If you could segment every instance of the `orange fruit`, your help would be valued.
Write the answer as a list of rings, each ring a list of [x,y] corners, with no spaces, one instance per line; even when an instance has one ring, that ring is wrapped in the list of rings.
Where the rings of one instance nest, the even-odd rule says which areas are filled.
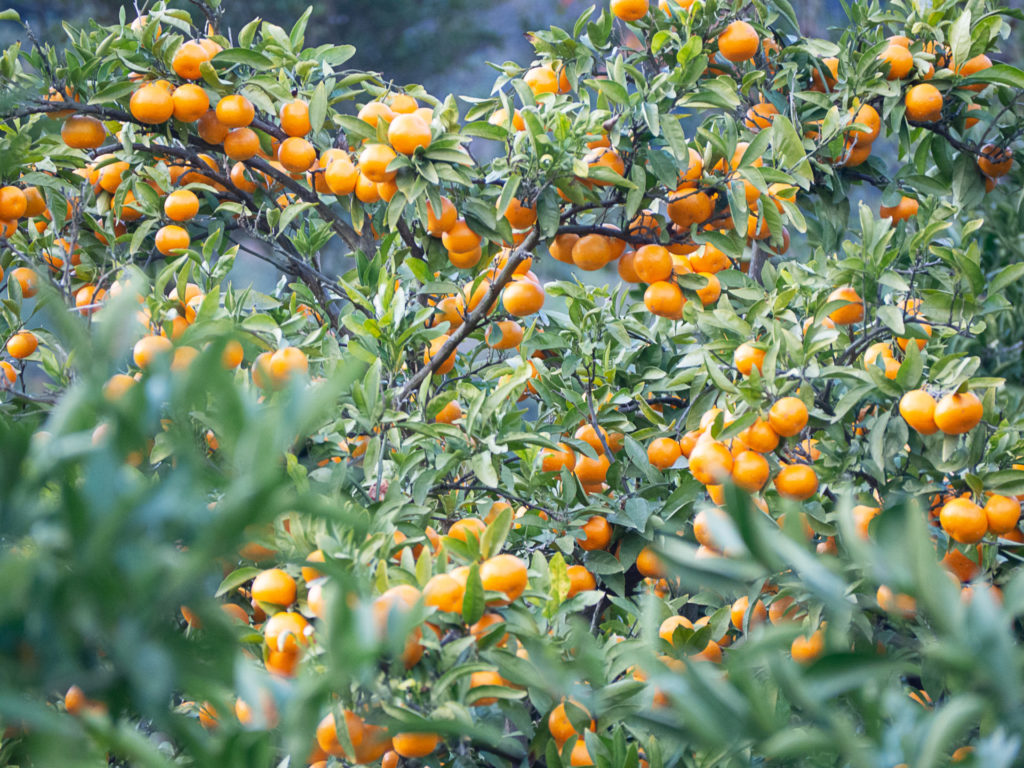
[[[842,301],[847,303],[829,312],[829,318],[837,325],[849,325],[862,321],[864,317],[864,303],[855,290],[849,286],[841,286],[828,295],[827,302]]]
[[[482,237],[471,229],[464,220],[459,219],[446,231],[442,235],[442,243],[449,252],[470,252],[482,244]]]
[[[200,116],[197,121],[197,133],[206,143],[215,145],[220,144],[225,140],[231,129],[217,118],[216,112],[212,109],[208,109],[205,113]]]
[[[788,396],[780,399],[773,404],[769,412],[769,427],[778,435],[784,437],[791,437],[802,431],[808,422],[808,411],[806,405],[799,398]]]
[[[955,393],[947,394],[937,402],[933,416],[936,426],[945,434],[964,434],[979,424],[983,415],[983,407],[979,398],[971,392],[965,392],[960,394]]]
[[[889,81],[907,77],[913,67],[913,56],[905,46],[895,44],[891,44],[879,54],[878,58],[887,69],[886,77]]]
[[[24,359],[30,356],[38,348],[38,339],[31,331],[19,331],[11,336],[6,343],[6,348],[11,357],[17,359]]]
[[[102,145],[106,137],[106,129],[101,121],[93,117],[85,115],[74,115],[65,119],[61,131],[62,139],[67,146],[78,149],[95,149]]]
[[[734,458],[731,476],[734,483],[751,494],[762,489],[768,480],[770,473],[770,468],[766,459],[759,453],[746,449]]]
[[[729,24],[719,36],[718,41],[719,52],[727,60],[734,63],[740,63],[753,58],[757,51],[760,40],[758,34],[752,25],[742,20],[735,20]]]
[[[282,130],[290,137],[304,137],[310,132],[311,128],[309,116],[309,105],[301,99],[295,99],[282,105],[279,113],[279,117]]]
[[[605,167],[621,176],[625,171],[625,164],[621,157],[614,149],[607,147],[602,147],[588,153],[583,159],[589,168]],[[587,178],[588,183],[598,186],[608,186],[613,182]]]
[[[612,258],[612,246],[607,237],[597,234],[588,234],[579,238],[573,245],[571,255],[573,263],[578,267],[587,271],[593,271],[603,268]]]
[[[209,61],[211,57],[210,53],[200,44],[194,41],[186,41],[175,52],[172,58],[172,68],[179,77],[188,80],[198,80],[201,76],[200,67],[202,63]]]
[[[565,700],[551,711],[547,720],[548,728],[551,735],[560,749],[571,738],[580,736],[566,710]],[[570,706],[583,712],[584,718],[578,717],[578,713],[574,712],[575,719],[580,720],[589,717],[589,723],[585,725],[587,729],[592,731],[596,729],[596,722],[592,717],[587,709],[574,701],[570,701]]]
[[[514,555],[508,554],[499,554],[484,561],[480,566],[479,573],[484,590],[500,592],[505,595],[506,600],[489,601],[489,605],[505,605],[518,599],[526,589],[528,578],[526,563]]]
[[[647,453],[648,459],[651,464],[659,469],[664,470],[670,468],[681,456],[681,450],[678,442],[670,437],[660,437],[652,441],[647,448]]]
[[[290,136],[280,143],[277,153],[277,159],[285,169],[291,173],[304,173],[314,166],[317,160],[316,151],[312,144],[304,138],[294,136]]]
[[[822,64],[824,64],[823,71],[816,68],[811,72],[812,85],[810,90],[820,92],[831,91],[836,85],[838,81],[838,59],[834,57],[828,57],[821,60]]]
[[[649,9],[649,0],[611,0],[610,7],[611,12],[615,17],[628,22],[637,21],[648,13]]]
[[[158,251],[164,255],[172,255],[182,250],[188,250],[191,241],[187,230],[177,225],[165,225],[158,230],[155,236],[155,244]]]
[[[968,59],[962,66],[956,68],[956,73],[963,77],[969,76],[990,68],[993,64],[987,55],[983,54]],[[986,83],[976,83],[976,84],[961,86],[963,89],[976,92],[980,92],[986,87]]]
[[[287,346],[273,352],[269,360],[269,371],[272,382],[279,387],[284,386],[292,377],[305,375],[308,371],[308,360],[306,355],[296,347]]]
[[[593,485],[601,483],[605,481],[610,464],[610,461],[604,453],[599,453],[596,458],[591,458],[584,455],[578,456],[574,468],[574,472],[582,484],[587,485]]]
[[[166,197],[164,203],[164,211],[168,218],[177,222],[191,220],[199,211],[199,199],[191,190],[176,190]]]
[[[428,581],[423,590],[424,603],[428,606],[437,608],[439,611],[461,613],[465,588],[458,580],[448,574],[437,574]]]
[[[984,510],[978,505],[966,498],[958,498],[946,502],[941,509],[939,519],[942,529],[955,541],[966,544],[975,543],[981,540],[988,531],[988,519]]]
[[[1006,534],[1017,529],[1021,513],[1020,502],[1016,499],[997,494],[993,494],[986,503],[983,509],[986,515],[989,532],[999,535]]]
[[[512,315],[518,317],[524,317],[538,312],[543,306],[545,299],[545,291],[538,284],[524,276],[516,276],[502,291],[501,298],[503,307]]]
[[[449,528],[448,535],[463,542],[467,542],[470,536],[475,536],[478,538],[482,535],[486,527],[483,521],[477,518],[469,517],[457,521]]]
[[[733,465],[733,455],[724,444],[715,440],[706,439],[698,442],[691,452],[689,459],[689,468],[695,479],[704,485],[720,484],[730,477]]]
[[[734,602],[731,607],[730,616],[733,626],[738,630],[743,630],[743,623],[749,609],[749,597],[743,596]],[[749,617],[748,626],[748,630],[756,626],[762,624],[767,620],[768,614],[767,610],[761,600],[757,600]]]
[[[751,131],[756,131],[770,127],[775,117],[778,113],[778,109],[772,104],[768,102],[759,102],[747,110],[744,123]]]
[[[739,433],[737,437],[751,450],[760,453],[768,453],[775,450],[779,442],[779,435],[770,424],[758,418],[752,425]]]
[[[513,197],[505,213],[505,217],[509,222],[511,226],[514,230],[523,230],[533,226],[537,220],[537,212],[535,206],[524,205],[522,201],[517,197]]]
[[[439,216],[435,215],[431,203],[427,201],[427,211],[428,217],[427,226],[427,230],[430,235],[436,237],[440,237],[446,232],[452,229],[457,222],[458,213],[453,203],[446,197],[442,196],[440,200],[441,204],[441,212]]]
[[[432,340],[424,352],[424,364],[429,364],[449,338],[448,334],[444,334]],[[446,374],[452,370],[454,366],[456,357],[456,350],[453,349],[448,358],[441,363],[435,370],[437,374],[442,375]]]
[[[799,636],[792,641],[791,646],[791,655],[794,660],[802,664],[810,663],[820,657],[824,651],[824,635],[822,629],[818,629],[809,636]]]
[[[390,123],[387,134],[388,140],[395,151],[404,155],[412,155],[419,148],[429,148],[432,138],[430,125],[417,114],[399,114]]]
[[[750,376],[755,367],[759,373],[763,373],[763,364],[765,357],[765,351],[755,347],[750,342],[744,342],[735,349],[733,358],[735,366],[740,373],[745,376]]]
[[[711,243],[707,243],[702,246],[688,258],[689,264],[693,272],[714,274],[729,268],[731,263],[727,255]]]
[[[359,175],[359,171],[352,162],[350,157],[346,152],[329,161],[324,174],[324,180],[331,193],[337,196],[343,196],[351,194],[355,191]]]
[[[693,629],[698,626],[685,617],[676,615],[666,618],[659,627],[659,637],[669,644],[673,644],[673,635],[676,629],[681,626],[688,629]],[[696,660],[704,660],[716,662],[721,661],[722,654],[719,644],[713,640],[709,640],[704,649],[692,657]]]
[[[813,468],[804,464],[791,464],[783,467],[775,477],[774,484],[779,494],[785,498],[800,500],[806,500],[815,494],[818,488],[818,478]]]
[[[934,86],[929,83],[923,83],[912,86],[906,93],[904,98],[907,118],[910,122],[928,123],[940,121],[942,115],[943,97],[940,91]]]
[[[652,283],[669,280],[672,275],[673,264],[670,252],[661,245],[652,244],[643,246],[635,251],[633,258],[633,269],[643,282]]]
[[[862,104],[852,118],[852,122],[864,125],[867,130],[859,128],[854,130],[853,141],[854,145],[870,145],[879,136],[881,128],[881,120],[877,111],[869,104]]]
[[[900,221],[904,221],[918,214],[919,204],[916,199],[903,196],[896,206],[880,206],[880,218],[890,218],[894,224]]]
[[[556,94],[559,88],[558,77],[553,68],[546,65],[530,68],[523,76],[523,80],[530,89],[535,97],[545,94]]]
[[[20,188],[8,185],[0,188],[0,219],[9,220],[17,220],[26,214],[28,203],[25,193]]]
[[[279,606],[289,606],[296,600],[296,582],[291,576],[281,569],[275,568],[263,571],[256,576],[251,586],[251,595],[254,600]]]
[[[415,758],[424,757],[434,752],[440,742],[440,737],[435,733],[398,733],[393,736],[392,743],[393,750],[397,755],[408,758]]]
[[[541,454],[541,471],[546,472],[560,472],[563,466],[570,472],[574,469],[576,461],[576,456],[572,449],[564,443],[560,443],[561,450],[548,449],[544,449]]]
[[[901,398],[899,405],[899,412],[906,422],[918,433],[926,435],[934,434],[938,429],[934,419],[936,400],[924,390],[918,389],[906,392]]]
[[[650,578],[662,578],[665,574],[665,569],[660,559],[654,551],[648,545],[638,553],[636,561],[636,566],[641,575]]]
[[[1013,159],[1013,152],[1007,148],[1001,148],[988,142],[983,146],[977,159],[977,163],[981,171],[990,179],[996,179],[1006,175],[1011,170]]]
[[[174,101],[171,93],[161,86],[154,84],[149,84],[141,87],[133,93],[129,105],[130,112],[138,121],[149,124],[158,124],[163,123],[170,119],[174,112]]]
[[[269,618],[264,625],[263,630],[266,643],[272,650],[283,651],[298,651],[300,645],[307,645],[312,635],[312,628],[304,617],[300,613],[289,611],[281,611]]]
[[[644,294],[644,305],[652,314],[662,317],[677,320],[682,318],[682,310],[686,300],[680,288],[676,283],[662,280],[650,284]]]
[[[588,571],[583,565],[572,565],[567,568],[570,584],[569,591],[566,599],[570,599],[581,592],[595,590],[597,585],[593,574]]]
[[[470,689],[487,686],[500,686],[504,687],[508,685],[507,681],[503,679],[497,671],[485,671],[473,672],[470,677]],[[473,706],[488,706],[497,703],[497,697],[481,697],[474,701]]]
[[[249,126],[255,117],[255,110],[253,104],[244,96],[240,94],[233,94],[221,98],[217,103],[215,112],[218,121],[229,128],[240,128]]]

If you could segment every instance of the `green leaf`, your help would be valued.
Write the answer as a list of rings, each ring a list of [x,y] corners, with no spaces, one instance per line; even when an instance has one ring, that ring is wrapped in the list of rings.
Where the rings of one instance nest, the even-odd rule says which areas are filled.
[[[479,572],[479,565],[474,562],[470,567],[463,600],[463,609],[462,614],[465,624],[473,624],[479,621],[484,612],[485,606],[484,591]]]
[[[628,92],[624,86],[610,79],[586,79],[583,84],[603,95],[610,101],[615,104],[624,105],[628,104],[629,98]]]
[[[216,591],[214,597],[220,597],[229,592],[250,581],[262,572],[262,569],[254,567],[249,566],[236,569],[223,579]]]
[[[802,188],[807,189],[813,178],[813,171],[807,158],[802,139],[786,115],[778,114],[773,121],[771,129],[771,143],[786,165],[785,171],[794,175]]]
[[[254,50],[237,47],[232,48],[228,48],[218,53],[210,62],[215,66],[222,64],[241,64],[250,66],[256,69],[268,69],[274,66],[274,62],[266,56]]]
[[[315,88],[309,103],[309,117],[312,134],[320,131],[323,127],[326,117],[328,105],[328,95],[327,95],[324,82],[319,82]]]
[[[500,552],[511,529],[513,517],[513,509],[507,505],[486,528],[481,539],[481,556],[486,559],[492,557]]]

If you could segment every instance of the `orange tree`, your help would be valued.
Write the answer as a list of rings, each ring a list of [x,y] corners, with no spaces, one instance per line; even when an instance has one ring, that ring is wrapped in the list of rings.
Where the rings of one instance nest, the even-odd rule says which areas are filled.
[[[227,36],[212,2],[201,20],[158,3],[115,26],[72,29],[59,49],[26,37],[0,57],[3,382],[0,461],[0,756],[6,764],[255,765],[636,766],[1017,764],[1022,758],[1020,505],[1024,476],[1020,386],[992,374],[1019,370],[1020,185],[1024,71],[996,60],[1009,20],[989,1],[849,5],[849,25],[834,41],[805,38],[789,3],[615,1],[585,13],[572,29],[534,32],[535,61],[502,64],[490,99],[442,99],[345,66],[351,46],[303,47],[306,16],[289,31],[258,19]],[[281,275],[272,292],[255,291],[245,273],[260,259]],[[554,259],[597,279],[543,282]]]

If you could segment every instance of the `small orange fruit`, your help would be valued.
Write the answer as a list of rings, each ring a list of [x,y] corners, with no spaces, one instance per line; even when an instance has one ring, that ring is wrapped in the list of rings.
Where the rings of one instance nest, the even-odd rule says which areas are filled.
[[[979,398],[970,392],[948,394],[940,399],[936,405],[933,417],[936,425],[944,434],[964,434],[979,424],[983,416],[983,407]]]
[[[969,544],[979,542],[988,531],[988,519],[984,510],[978,505],[966,498],[957,498],[945,503],[941,509],[939,519],[941,527],[951,538],[960,543]]]
[[[753,58],[757,51],[760,39],[754,27],[745,21],[735,20],[729,24],[723,32],[719,35],[718,44],[719,51],[724,58],[733,63],[740,63]]]

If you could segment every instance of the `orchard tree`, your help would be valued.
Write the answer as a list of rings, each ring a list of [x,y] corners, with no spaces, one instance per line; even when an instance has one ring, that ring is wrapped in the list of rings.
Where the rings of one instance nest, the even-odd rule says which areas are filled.
[[[995,375],[1021,370],[1022,151],[1024,72],[998,58],[1010,17],[990,1],[849,3],[849,24],[834,41],[805,37],[789,2],[615,0],[583,14],[572,29],[533,32],[534,61],[502,64],[490,98],[443,98],[346,66],[351,45],[303,46],[309,12],[288,30],[258,19],[229,34],[212,2],[201,19],[158,2],[110,27],[69,28],[59,47],[38,42],[31,29],[0,57],[3,388],[0,392],[0,760],[11,765],[383,766],[862,766],[1017,765],[1024,757],[1024,653],[1021,648],[1024,445],[1021,387]],[[267,262],[281,278],[269,293],[252,288],[254,263]],[[546,282],[556,260],[573,279]]]

